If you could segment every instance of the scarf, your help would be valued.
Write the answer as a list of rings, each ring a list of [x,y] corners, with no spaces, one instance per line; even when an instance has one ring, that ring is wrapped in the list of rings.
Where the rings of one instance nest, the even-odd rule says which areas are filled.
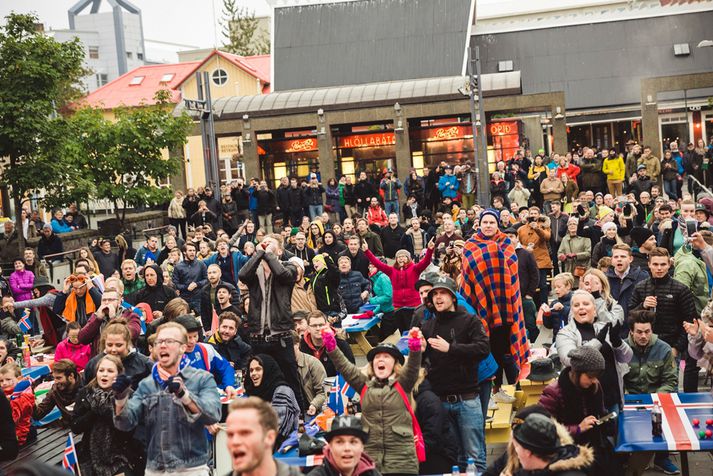
[[[65,306],[62,315],[67,322],[74,322],[77,318],[76,314],[78,305],[76,292],[72,291],[66,299]],[[86,316],[89,316],[97,310],[93,300],[90,295],[88,289],[84,297],[85,311]]]
[[[152,369],[152,376],[157,385],[162,389],[166,389],[167,385],[167,380],[173,375],[158,365],[158,363],[155,363]],[[185,353],[180,360],[177,374],[180,374],[184,369],[190,365],[190,361]]]
[[[272,281],[272,273],[268,276],[265,275],[265,271],[262,266],[259,266],[256,273],[263,297],[260,309],[260,333],[266,332],[269,336],[271,329],[271,323],[270,319],[271,307]]]
[[[529,373],[529,344],[526,334],[518,274],[517,253],[509,238],[499,230],[493,237],[485,237],[479,229],[466,243],[463,251],[461,292],[469,304],[476,310],[476,314],[480,318],[487,334],[492,329],[503,326],[510,326],[510,352],[520,370],[519,378],[525,378]]]
[[[256,387],[251,378],[245,379],[244,384],[245,391],[248,396],[255,396],[266,402],[271,402],[275,391],[279,386],[288,385],[280,368],[275,360],[270,356],[266,354],[259,354],[251,358],[250,362],[253,360],[257,360],[263,368],[263,376],[260,385]]]

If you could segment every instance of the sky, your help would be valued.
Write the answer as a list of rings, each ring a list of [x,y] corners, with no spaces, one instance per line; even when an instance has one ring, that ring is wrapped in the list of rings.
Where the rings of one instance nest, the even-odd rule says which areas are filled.
[[[189,45],[207,49],[216,45],[216,35],[218,46],[223,43],[220,24],[214,28],[214,20],[221,20],[223,0],[129,0],[132,4],[141,9],[145,39]],[[67,10],[77,2],[77,0],[0,0],[0,19],[12,11],[24,13],[34,12],[39,16],[40,22],[45,24],[45,29],[68,29]],[[237,0],[237,4],[254,11],[257,16],[270,15],[270,9],[265,0]],[[104,0],[100,11],[110,11],[108,0]],[[87,7],[84,12],[88,13],[91,7]]]

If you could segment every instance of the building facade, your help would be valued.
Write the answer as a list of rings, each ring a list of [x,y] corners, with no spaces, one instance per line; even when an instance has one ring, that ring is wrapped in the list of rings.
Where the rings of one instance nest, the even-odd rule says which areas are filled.
[[[568,146],[573,149],[586,145],[616,148],[623,151],[628,140],[648,141],[642,129],[642,107],[647,103],[657,106],[660,143],[650,145],[666,148],[671,141],[694,142],[699,139],[709,140],[713,133],[713,110],[708,100],[713,94],[713,86],[686,90],[681,81],[681,87],[642,100],[642,82],[650,78],[709,73],[713,71],[713,48],[697,48],[700,41],[713,38],[710,26],[713,21],[713,2],[672,2],[655,0],[621,1],[599,1],[581,2],[575,9],[563,5],[550,11],[505,13],[479,17],[473,30],[472,43],[480,48],[484,73],[518,69],[522,75],[522,90],[524,94],[564,91],[567,106]]]

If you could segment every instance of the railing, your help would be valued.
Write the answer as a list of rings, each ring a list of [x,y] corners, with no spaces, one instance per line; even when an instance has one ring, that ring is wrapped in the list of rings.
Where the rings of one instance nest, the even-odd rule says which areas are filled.
[[[695,176],[689,175],[688,176],[688,177],[698,184],[704,191],[712,197],[713,197],[713,191],[701,183]],[[688,193],[691,193],[690,189]]]
[[[80,248],[68,251],[47,255],[42,258],[47,264],[51,282],[55,282],[55,269],[68,267],[69,271],[68,276],[74,268],[75,255],[80,251]]]

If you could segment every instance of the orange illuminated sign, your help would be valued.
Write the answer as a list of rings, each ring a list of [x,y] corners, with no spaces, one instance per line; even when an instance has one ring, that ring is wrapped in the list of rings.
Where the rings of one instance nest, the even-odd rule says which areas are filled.
[[[314,151],[318,149],[318,143],[316,138],[307,138],[303,139],[299,139],[290,141],[286,143],[285,148],[285,152],[290,153],[299,152]]]
[[[490,134],[493,136],[499,135],[518,134],[518,126],[516,122],[495,122],[490,124]]]
[[[430,135],[430,139],[439,140],[451,140],[455,139],[462,138],[466,135],[464,127],[453,125],[455,126],[451,126],[434,129]]]
[[[386,132],[382,133],[372,134],[355,135],[339,137],[338,142],[340,148],[358,148],[363,147],[384,146],[395,145],[395,134],[392,132]]]

